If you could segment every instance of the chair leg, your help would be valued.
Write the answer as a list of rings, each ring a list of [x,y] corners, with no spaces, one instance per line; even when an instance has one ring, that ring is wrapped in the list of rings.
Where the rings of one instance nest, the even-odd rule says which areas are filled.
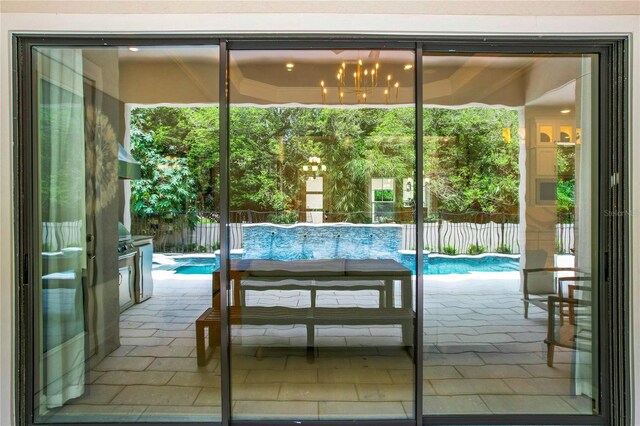
[[[554,345],[550,343],[547,343],[547,364],[549,367],[553,367],[554,349]]]
[[[528,313],[529,303],[527,301],[523,301],[524,305],[524,318],[527,319],[528,317]]]

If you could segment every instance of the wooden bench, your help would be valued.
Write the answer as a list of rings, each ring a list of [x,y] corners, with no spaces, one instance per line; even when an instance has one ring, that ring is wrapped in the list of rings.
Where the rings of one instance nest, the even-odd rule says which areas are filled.
[[[415,315],[413,310],[411,270],[390,259],[370,260],[355,260],[335,259],[314,261],[290,261],[250,260],[232,261],[229,274],[232,285],[229,319],[230,324],[277,325],[305,325],[307,330],[307,347],[314,347],[315,325],[339,325],[400,324],[402,328],[403,344],[412,347]],[[204,329],[209,328],[209,352],[220,343],[220,270],[214,272],[214,294],[211,308],[207,309],[196,321],[196,338],[198,365],[204,365],[209,357],[205,344]],[[257,291],[276,290],[309,290],[311,295],[311,307],[295,308],[275,306],[246,306],[245,293],[249,290]],[[316,292],[324,290],[348,291],[359,290],[374,290],[379,292],[379,303],[377,307],[317,307],[315,302]],[[401,307],[394,306],[394,293],[395,281],[401,281]]]
[[[199,366],[205,365],[212,353],[215,346],[220,346],[220,311],[211,307],[204,311],[204,312],[196,321],[196,342],[197,362]],[[209,344],[209,351],[205,346],[205,328],[208,328]]]

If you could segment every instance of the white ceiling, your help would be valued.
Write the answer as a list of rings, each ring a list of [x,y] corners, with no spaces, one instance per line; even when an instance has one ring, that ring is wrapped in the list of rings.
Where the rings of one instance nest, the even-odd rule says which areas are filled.
[[[322,104],[320,82],[324,81],[328,89],[327,104],[338,105],[339,101],[336,75],[342,63],[347,62],[347,85],[352,85],[352,74],[359,59],[365,68],[371,69],[380,63],[378,88],[368,96],[368,104],[386,104],[384,89],[386,85],[385,76],[392,75],[391,92],[387,99],[389,104],[410,104],[414,103],[413,70],[405,70],[404,66],[415,62],[413,51],[405,50],[235,50],[230,52],[231,99],[233,103],[278,104]],[[543,64],[550,73],[554,72],[554,66],[565,67],[567,62],[557,61],[548,56],[500,55],[464,55],[454,54],[428,54],[423,57],[424,102],[428,104],[454,106],[473,104],[515,106],[532,105],[569,106],[575,102],[575,77],[568,76],[565,80],[552,82],[556,86],[537,91],[534,99],[527,99],[527,79],[532,69]],[[216,46],[156,47],[138,47],[138,51],[134,52],[125,47],[118,49],[119,60],[127,64],[169,62],[177,64],[183,75],[175,77],[211,81],[211,75],[200,76],[196,64],[207,63],[211,66],[217,66],[219,51]],[[286,63],[294,63],[293,71],[287,71]],[[397,80],[399,87],[397,98],[393,86]],[[344,104],[356,103],[354,98]]]

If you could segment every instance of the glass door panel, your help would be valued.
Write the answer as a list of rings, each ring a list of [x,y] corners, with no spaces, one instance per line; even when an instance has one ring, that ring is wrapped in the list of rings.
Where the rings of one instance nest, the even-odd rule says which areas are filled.
[[[597,201],[597,67],[597,56],[559,56],[426,54],[423,58],[424,97],[424,180],[429,196],[424,205],[426,266],[424,278],[424,414],[599,414],[597,325],[599,321],[596,243]]]
[[[232,418],[257,420],[280,419],[414,419],[414,338],[415,234],[413,190],[403,191],[404,185],[415,177],[414,53],[410,51],[366,50],[231,50],[229,57],[230,111],[230,212],[231,224],[230,313]]]
[[[102,48],[40,47],[33,49],[34,77],[34,127],[38,180],[35,193],[38,265],[37,284],[34,296],[34,418],[37,423],[162,422],[212,421],[221,419],[219,350],[201,362],[196,356],[196,343],[206,338],[195,333],[196,321],[212,304],[211,272],[216,261],[218,202],[218,98],[216,80],[219,64],[219,47],[131,46]]]

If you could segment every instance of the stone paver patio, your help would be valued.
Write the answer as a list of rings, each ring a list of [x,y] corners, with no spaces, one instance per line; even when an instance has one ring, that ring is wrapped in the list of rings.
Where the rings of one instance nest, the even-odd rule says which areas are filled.
[[[553,369],[546,365],[546,312],[532,306],[529,319],[524,319],[518,272],[425,276],[424,311],[424,412],[434,414],[546,413],[591,414],[591,399],[571,396],[573,351],[557,348]],[[244,326],[232,328],[232,415],[238,419],[273,418],[315,419],[320,418],[412,418],[414,376],[412,356],[401,346],[400,326],[317,326],[315,356],[309,356],[306,349],[306,329],[302,326]],[[127,310],[121,316],[121,346],[89,372],[85,395],[62,408],[58,414],[68,420],[71,414],[83,420],[159,421],[219,420],[220,414],[220,374],[219,349],[206,366],[198,368],[195,357],[195,319],[211,304],[211,277],[199,275],[174,275],[168,272],[154,272],[155,292],[151,299]],[[318,292],[317,306],[377,306],[378,292]],[[247,304],[308,306],[310,296],[304,291],[270,292],[247,292]]]

